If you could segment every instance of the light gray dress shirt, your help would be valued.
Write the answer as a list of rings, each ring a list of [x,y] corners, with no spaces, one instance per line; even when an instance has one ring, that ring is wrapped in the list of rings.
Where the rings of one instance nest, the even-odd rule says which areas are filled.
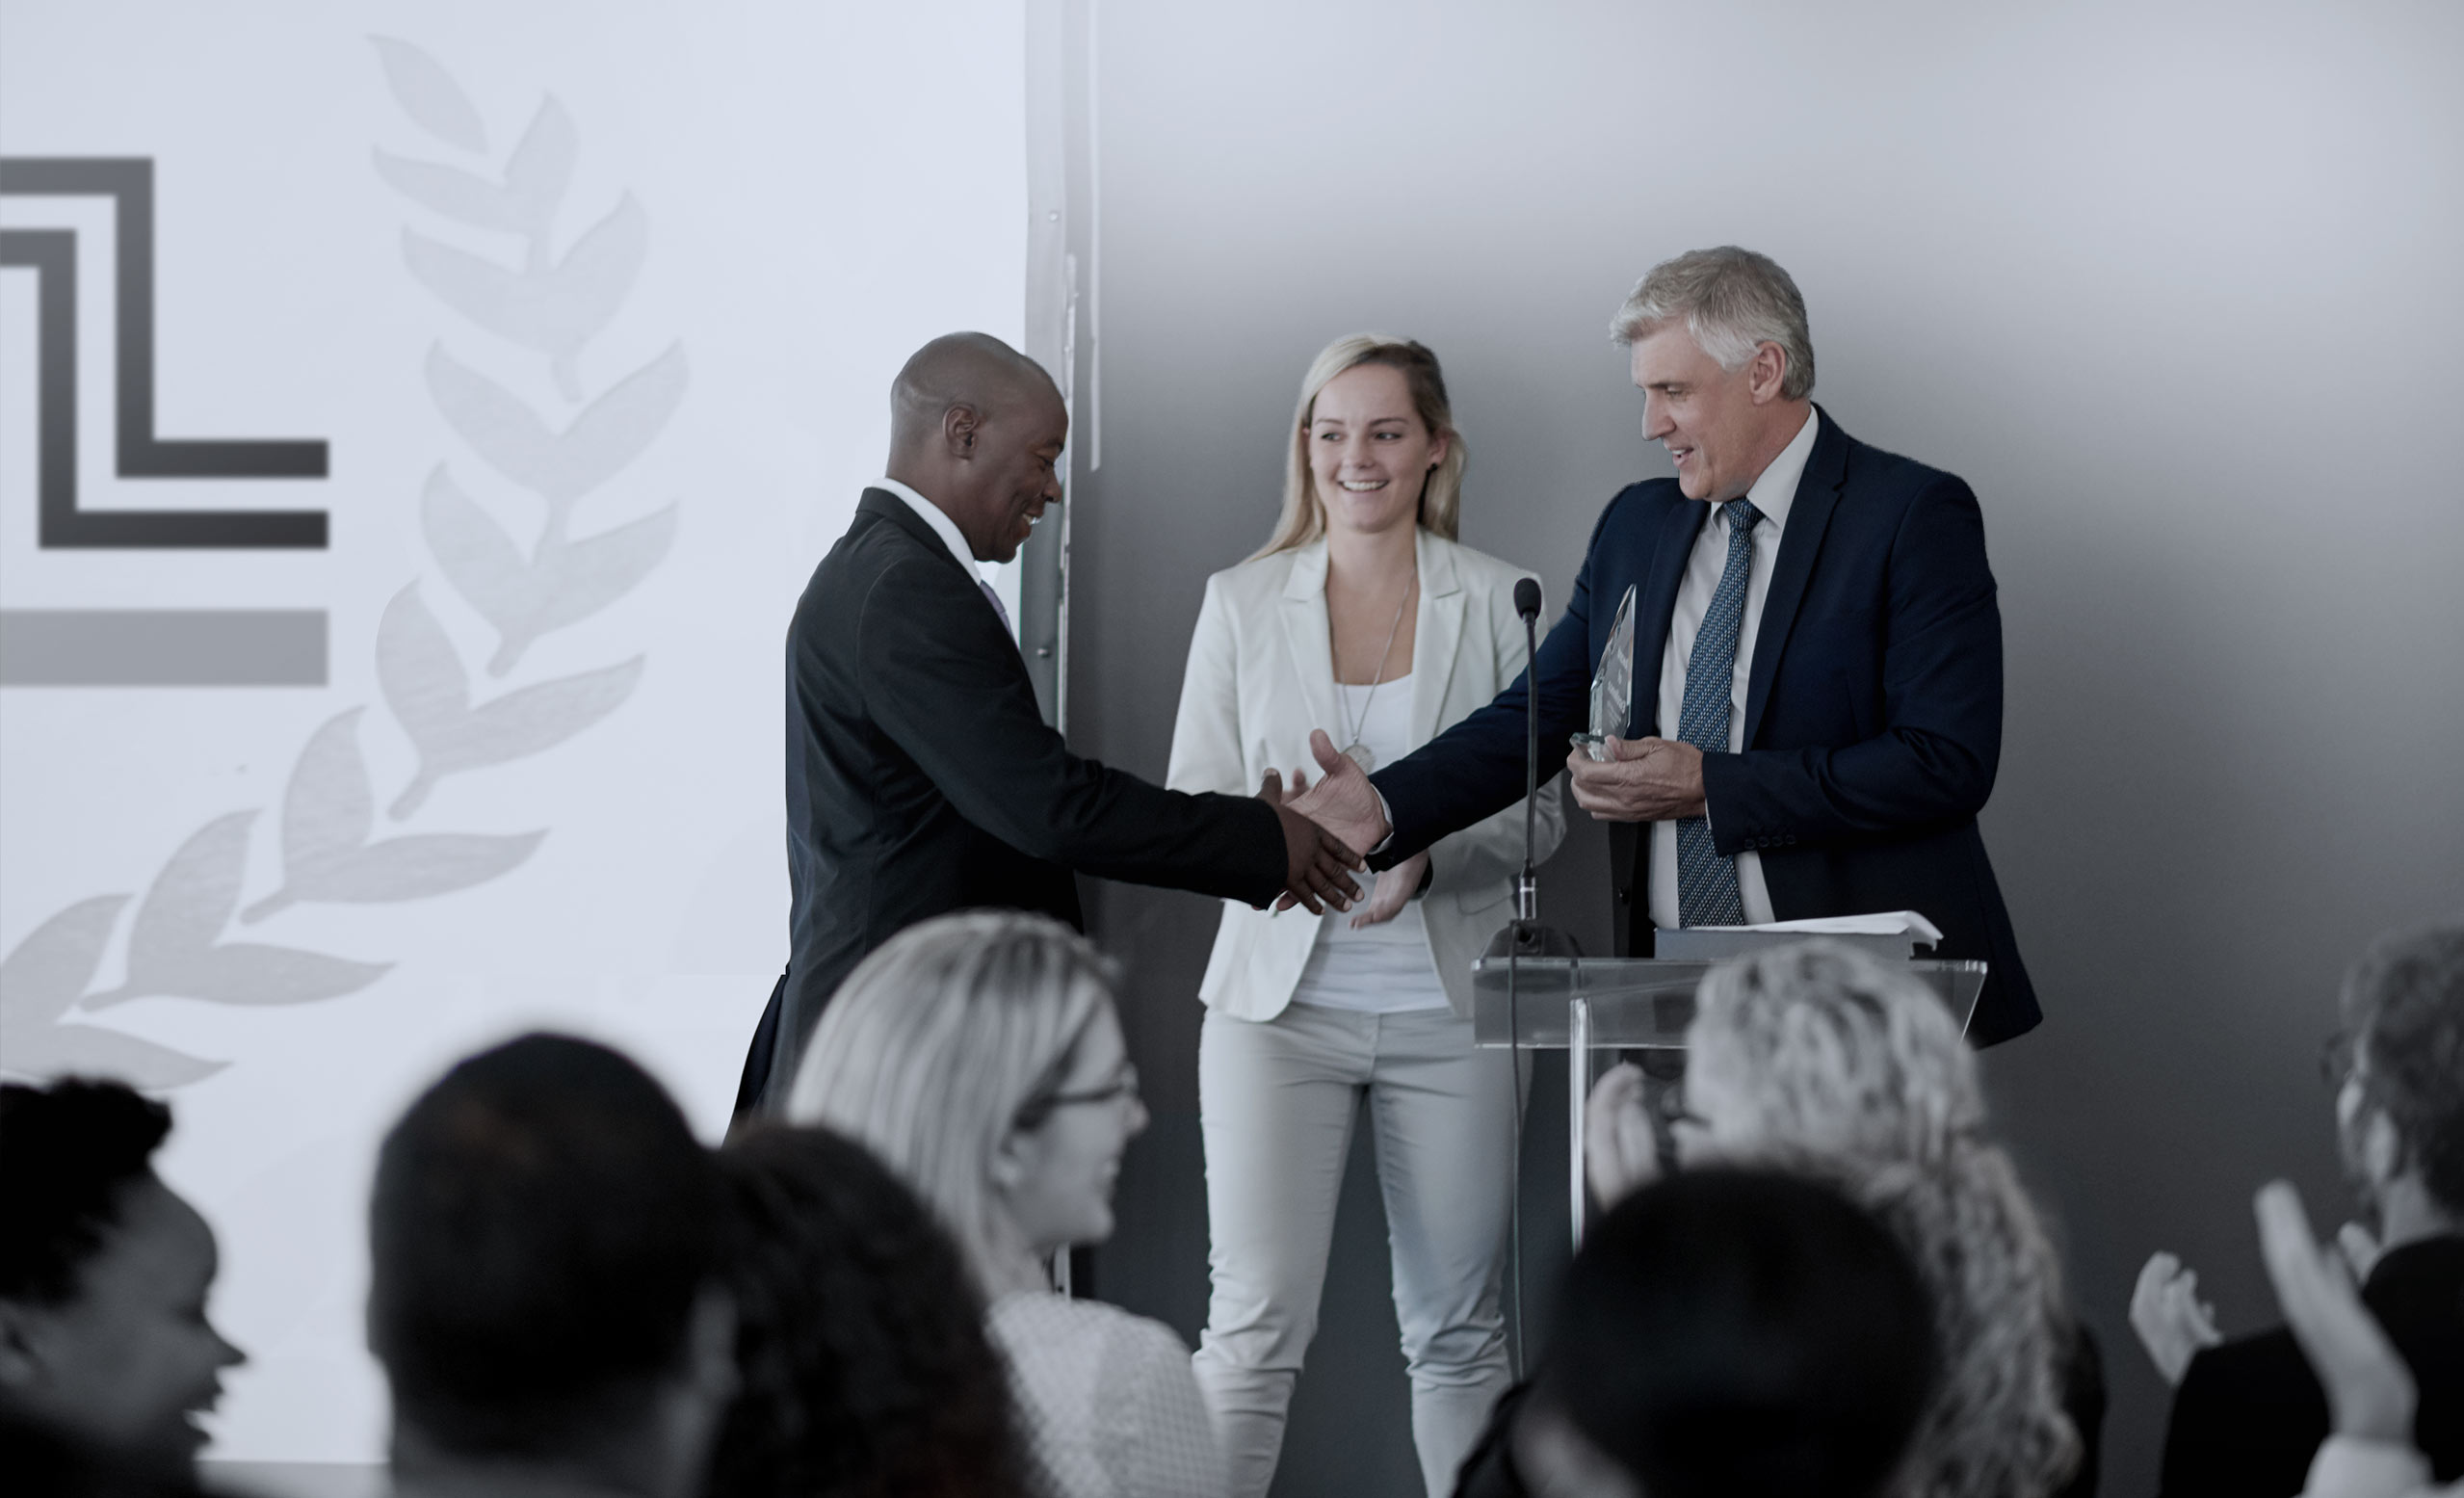
[[[1746,593],[1736,652],[1726,749],[1732,753],[1742,750],[1745,702],[1761,618],[1790,511],[1818,433],[1820,414],[1809,411],[1802,428],[1755,481],[1745,496],[1764,516],[1754,531]],[[1726,564],[1729,526],[1723,509],[1715,505],[1711,518],[1699,529],[1675,598],[1658,683],[1656,708],[1659,736],[1673,737],[1682,715],[1689,657]],[[1653,822],[1649,828],[1648,911],[1656,928],[1676,930],[1681,924],[1678,889],[1677,822]],[[1764,924],[1774,919],[1758,852],[1738,853],[1735,861],[1745,924]]]

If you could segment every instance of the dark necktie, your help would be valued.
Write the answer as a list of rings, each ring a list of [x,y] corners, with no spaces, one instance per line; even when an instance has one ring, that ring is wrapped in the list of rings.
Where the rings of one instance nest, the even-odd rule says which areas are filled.
[[[1728,751],[1735,662],[1752,559],[1752,532],[1762,515],[1748,500],[1728,501],[1721,512],[1728,529],[1728,549],[1723,570],[1694,641],[1689,661],[1677,738],[1712,754]],[[1743,925],[1744,920],[1734,858],[1717,854],[1706,817],[1680,819],[1677,825],[1679,921],[1683,927]]]

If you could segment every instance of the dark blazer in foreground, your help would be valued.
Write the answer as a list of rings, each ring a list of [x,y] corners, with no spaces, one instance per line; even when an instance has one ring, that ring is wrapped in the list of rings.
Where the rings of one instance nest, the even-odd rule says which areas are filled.
[[[1796,490],[1769,583],[1748,678],[1741,753],[1705,753],[1702,769],[1716,847],[1724,854],[1757,851],[1776,919],[1902,909],[1921,911],[1945,933],[1934,957],[1985,959],[1991,967],[1968,1033],[1980,1045],[2031,1030],[2042,1018],[1976,823],[1997,774],[2003,710],[2002,630],[1978,502],[1960,479],[1853,440],[1821,412],[1821,429]],[[1540,645],[1536,665],[1543,779],[1562,770],[1569,735],[1588,728],[1589,684],[1625,588],[1637,587],[1634,736],[1674,734],[1655,719],[1662,658],[1681,576],[1711,505],[1684,498],[1674,478],[1634,484],[1613,498],[1598,521],[1564,614]],[[1376,862],[1399,859],[1520,798],[1524,782],[1526,672],[1494,700],[1418,751],[1372,776],[1395,818],[1395,837]],[[1644,825],[1611,824],[1619,953],[1651,952]]]
[[[1041,911],[1078,927],[1082,923],[1073,871],[1264,904],[1283,890],[1287,854],[1275,811],[1254,798],[1173,793],[1074,754],[1041,717],[1024,662],[974,575],[895,494],[867,488],[849,530],[818,566],[799,604],[788,637],[786,793],[792,906],[790,964],[749,1058],[740,1107],[781,1105],[799,1054],[831,992],[863,957],[910,924],[956,909],[991,907]]]
[[[2315,1451],[2330,1432],[2330,1413],[2323,1391],[2289,1329],[2278,1328],[2200,1351],[2189,1363],[2173,1402],[2160,1480],[2163,1498],[2289,1498],[2303,1491]],[[2381,1256],[2362,1289],[2362,1299],[2413,1372],[2418,1391],[2414,1436],[2440,1483],[2464,1476],[2464,1236],[2447,1235],[2391,1249]]]

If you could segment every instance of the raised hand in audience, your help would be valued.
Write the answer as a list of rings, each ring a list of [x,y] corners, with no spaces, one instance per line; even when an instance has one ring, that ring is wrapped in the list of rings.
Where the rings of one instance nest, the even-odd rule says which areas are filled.
[[[1586,1105],[1585,1169],[1593,1193],[1605,1208],[1612,1206],[1659,1176],[1657,1143],[1649,1114],[1644,1073],[1631,1062],[1614,1065],[1594,1084]]]
[[[2262,1187],[2254,1199],[2264,1259],[2287,1325],[2326,1392],[2334,1434],[2409,1446],[2413,1432],[2418,1391],[2410,1370],[2360,1299],[2348,1261],[2340,1246],[2318,1244],[2296,1188],[2279,1179]]]
[[[2197,1275],[2170,1252],[2158,1251],[2145,1263],[2137,1278],[2129,1307],[2130,1323],[2158,1371],[2168,1384],[2178,1386],[2192,1357],[2203,1349],[2222,1342],[2212,1306],[2197,1298]]]

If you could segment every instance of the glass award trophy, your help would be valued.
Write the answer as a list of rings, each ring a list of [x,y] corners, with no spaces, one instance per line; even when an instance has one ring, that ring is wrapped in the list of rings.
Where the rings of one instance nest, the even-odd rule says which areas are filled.
[[[1605,740],[1611,736],[1625,737],[1630,731],[1630,711],[1635,673],[1635,628],[1633,615],[1637,589],[1631,584],[1619,601],[1590,691],[1589,731],[1572,737],[1597,762],[1610,758]]]

